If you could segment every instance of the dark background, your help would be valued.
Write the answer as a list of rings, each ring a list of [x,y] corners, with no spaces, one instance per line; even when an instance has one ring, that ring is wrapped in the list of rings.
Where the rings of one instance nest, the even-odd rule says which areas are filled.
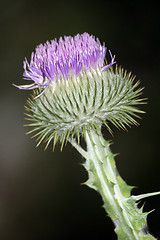
[[[98,193],[80,184],[87,180],[87,174],[81,165],[83,161],[81,156],[68,144],[61,153],[58,145],[54,153],[49,149],[44,152],[44,144],[37,149],[35,141],[25,134],[28,129],[24,126],[24,105],[31,92],[19,91],[10,84],[25,84],[22,80],[23,68],[23,61],[25,57],[30,58],[31,53],[38,44],[65,35],[74,35],[85,31],[98,37],[116,56],[117,63],[135,74],[141,81],[141,86],[145,86],[143,97],[148,97],[148,104],[142,108],[147,112],[139,122],[139,127],[133,127],[127,132],[120,131],[114,128],[114,138],[104,129],[105,138],[113,140],[112,151],[121,154],[116,158],[118,168],[121,175],[128,184],[138,186],[132,193],[137,194],[160,190],[159,129],[160,116],[159,111],[160,84],[159,73],[160,60],[159,55],[159,3],[155,4],[148,1],[143,4],[138,1],[77,1],[48,1],[6,0],[0,2],[0,76],[1,84],[0,105],[0,234],[0,240],[29,240],[90,239],[117,239],[113,231],[114,227],[102,208],[102,200]],[[148,216],[148,222],[150,230],[156,237],[160,236],[160,196],[143,200],[145,211],[157,209]]]

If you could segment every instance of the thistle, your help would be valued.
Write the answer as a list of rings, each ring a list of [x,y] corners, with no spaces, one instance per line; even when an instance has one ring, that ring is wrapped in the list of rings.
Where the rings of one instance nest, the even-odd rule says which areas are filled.
[[[140,117],[137,115],[144,112],[136,106],[146,103],[144,99],[140,98],[143,89],[138,87],[140,82],[135,82],[134,76],[116,65],[115,58],[109,50],[110,60],[108,64],[105,58],[107,51],[105,44],[101,45],[99,39],[86,33],[73,37],[66,37],[39,45],[36,49],[35,53],[32,53],[30,64],[25,58],[24,65],[24,79],[32,82],[29,85],[15,86],[22,90],[34,90],[32,96],[28,101],[27,111],[26,115],[32,129],[29,133],[33,133],[38,142],[37,147],[43,140],[45,143],[45,150],[52,141],[53,148],[59,141],[61,145],[61,151],[65,143],[70,142],[86,160],[84,166],[88,173],[89,178],[86,184],[100,193],[104,202],[104,208],[114,223],[116,232],[120,240],[128,239],[133,240],[151,240],[156,239],[146,231],[148,213],[144,213],[142,208],[139,209],[137,201],[150,196],[160,194],[160,192],[137,195],[138,196],[131,195],[132,187],[127,185],[119,175],[115,163],[114,156],[110,149],[110,141],[106,141],[103,137],[101,131],[102,125],[105,125],[110,133],[112,133],[112,125],[123,129],[134,124],[138,124],[135,118]],[[87,150],[84,150],[81,145],[81,137],[86,141]]]

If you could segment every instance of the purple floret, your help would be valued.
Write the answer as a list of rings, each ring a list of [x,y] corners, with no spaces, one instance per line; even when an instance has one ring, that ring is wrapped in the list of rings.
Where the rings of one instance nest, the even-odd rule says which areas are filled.
[[[49,42],[47,41],[44,45],[40,44],[36,49],[34,54],[32,52],[30,64],[25,58],[24,65],[24,72],[23,77],[27,80],[32,80],[33,82],[32,84],[20,86],[16,86],[20,89],[29,90],[41,87],[45,88],[43,92],[50,86],[52,82],[63,77],[64,79],[68,80],[71,74],[73,74],[78,77],[82,70],[84,69],[88,71],[91,69],[103,68],[103,70],[107,70],[115,63],[114,58],[111,54],[111,62],[108,66],[104,66],[104,61],[106,54],[106,48],[104,43],[102,46],[98,38],[95,39],[95,37],[86,33],[80,35],[78,34],[73,37],[69,36],[67,37],[65,36],[63,41],[62,37],[57,41],[56,39]]]

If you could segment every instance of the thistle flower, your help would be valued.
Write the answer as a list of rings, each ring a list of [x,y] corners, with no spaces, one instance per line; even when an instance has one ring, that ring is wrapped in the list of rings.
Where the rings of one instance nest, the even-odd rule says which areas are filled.
[[[50,85],[57,80],[63,79],[68,80],[73,76],[78,77],[84,70],[88,71],[104,67],[105,70],[109,68],[115,63],[114,59],[111,54],[112,60],[108,66],[104,66],[104,61],[106,53],[106,49],[105,44],[101,45],[99,39],[89,35],[87,32],[81,35],[77,34],[74,38],[69,36],[69,37],[60,38],[58,43],[56,39],[51,41],[51,43],[47,41],[44,45],[40,44],[36,49],[36,52],[31,54],[31,58],[30,65],[25,58],[24,65],[24,70],[25,70],[23,75],[24,79],[34,81],[34,83],[28,85],[18,86],[17,87],[22,90],[30,90],[41,87],[44,88],[44,92]]]
[[[26,109],[31,112],[27,114],[29,118],[33,123],[29,124],[35,128],[28,133],[38,131],[35,136],[38,136],[38,146],[44,139],[47,143],[46,148],[53,138],[53,147],[59,139],[62,144],[62,148],[65,141],[67,142],[69,138],[76,135],[79,141],[80,135],[83,135],[85,128],[98,128],[104,123],[110,132],[112,132],[108,122],[109,121],[119,128],[124,128],[132,123],[137,124],[132,116],[137,116],[136,113],[142,112],[133,106],[141,103],[142,100],[137,98],[142,89],[137,89],[138,83],[133,84],[133,77],[122,69],[117,67],[115,71],[110,67],[115,64],[115,58],[109,50],[111,61],[108,65],[105,59],[107,50],[104,43],[101,45],[100,40],[85,32],[84,34],[73,37],[64,37],[64,39],[52,40],[51,43],[47,42],[44,45],[40,44],[36,49],[35,53],[32,52],[30,64],[25,58],[24,65],[24,73],[23,75],[26,80],[33,81],[32,85],[16,86],[20,89],[27,90],[35,89],[33,99],[28,99],[29,108]]]

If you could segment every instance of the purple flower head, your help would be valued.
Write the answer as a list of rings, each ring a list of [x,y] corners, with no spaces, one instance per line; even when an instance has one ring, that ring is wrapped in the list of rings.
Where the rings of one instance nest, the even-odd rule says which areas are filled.
[[[24,64],[24,73],[23,75],[24,79],[33,81],[33,83],[28,85],[16,86],[20,89],[29,90],[41,87],[45,88],[42,93],[51,85],[54,80],[63,78],[68,80],[71,74],[73,74],[78,77],[83,70],[90,71],[90,69],[95,69],[99,68],[104,70],[108,70],[115,62],[110,52],[111,60],[111,64],[104,66],[104,61],[106,53],[106,48],[104,42],[102,46],[98,38],[95,39],[95,37],[86,33],[80,35],[78,34],[73,37],[69,36],[67,37],[65,36],[63,41],[62,37],[57,41],[56,39],[49,42],[47,41],[44,45],[40,44],[36,49],[34,54],[32,51],[31,60],[29,64],[26,58]]]

